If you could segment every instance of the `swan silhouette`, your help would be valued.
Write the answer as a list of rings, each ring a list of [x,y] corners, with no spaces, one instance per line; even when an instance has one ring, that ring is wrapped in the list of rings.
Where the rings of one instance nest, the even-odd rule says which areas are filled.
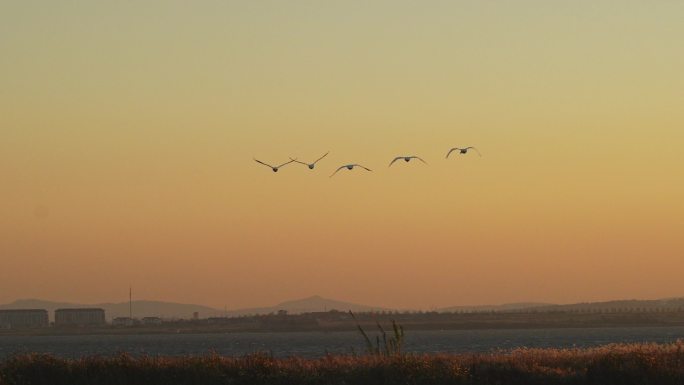
[[[448,158],[450,154],[454,151],[458,150],[460,154],[467,154],[468,150],[472,149],[476,151],[481,158],[481,154],[477,148],[470,146],[469,147],[461,148],[456,147],[449,150],[446,156],[446,158]]]
[[[279,168],[280,168],[295,161],[297,160],[291,160],[282,164],[277,166],[273,166],[271,165],[256,159],[255,157],[254,160],[258,163],[271,168],[273,172],[278,172]]]
[[[390,167],[397,161],[402,159],[406,162],[408,162],[412,159],[417,159],[426,164],[428,163],[423,160],[423,159],[417,156],[398,156],[391,161],[388,167]]]
[[[329,153],[329,151],[322,156],[316,160],[312,163],[307,163],[299,161],[295,158],[290,158],[292,161],[308,166],[309,169],[313,170],[317,162],[326,157]]]
[[[364,169],[368,171],[373,171],[359,164],[347,164],[349,165],[344,165],[338,168],[330,177],[334,176],[337,172],[345,168],[349,170],[351,170],[355,167],[359,167]]]

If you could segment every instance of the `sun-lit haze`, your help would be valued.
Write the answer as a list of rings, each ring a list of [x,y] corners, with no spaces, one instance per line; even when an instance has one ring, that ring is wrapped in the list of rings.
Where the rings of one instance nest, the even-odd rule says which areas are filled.
[[[672,1],[287,1],[167,1],[121,2],[8,0],[0,3],[0,303],[31,297],[89,303],[126,300],[130,283],[137,297],[233,308],[264,305],[315,294],[347,301],[398,308],[417,308],[524,301],[571,302],[629,298],[658,298],[684,295],[684,48],[684,2]],[[279,164],[294,156],[309,163],[330,150],[314,171],[294,163],[274,173],[251,158]],[[472,153],[444,158],[449,147],[476,145],[483,156]],[[336,167],[356,161],[374,170],[344,171],[329,179]],[[429,165],[415,161],[387,166],[393,157],[404,154],[421,156]]]

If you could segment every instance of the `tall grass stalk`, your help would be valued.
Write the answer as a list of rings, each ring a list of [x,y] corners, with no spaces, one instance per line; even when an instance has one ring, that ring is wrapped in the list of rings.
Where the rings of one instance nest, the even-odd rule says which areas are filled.
[[[402,350],[404,339],[404,331],[402,326],[397,324],[395,320],[392,320],[392,327],[394,335],[388,338],[387,333],[380,323],[376,321],[376,324],[380,332],[380,335],[376,335],[376,345],[373,344],[365,331],[356,318],[353,312],[350,310],[349,312],[356,324],[358,330],[363,337],[366,344],[368,354],[379,356],[399,356],[402,354]]]

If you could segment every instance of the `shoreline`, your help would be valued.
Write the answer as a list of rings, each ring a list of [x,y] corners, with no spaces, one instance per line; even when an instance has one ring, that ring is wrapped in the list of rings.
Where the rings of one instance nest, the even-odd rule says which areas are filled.
[[[36,329],[22,329],[0,330],[0,338],[7,336],[67,336],[90,335],[163,335],[188,334],[205,334],[282,333],[286,334],[293,333],[324,333],[357,332],[356,327],[321,328],[314,327],[308,328],[241,328],[207,327],[113,327],[109,326],[98,328],[58,328],[52,327]],[[408,331],[468,331],[497,330],[543,330],[566,329],[602,329],[625,328],[651,328],[684,327],[684,322],[671,323],[603,323],[581,324],[545,324],[539,323],[523,324],[484,324],[456,325],[442,324],[402,325]],[[361,324],[365,328],[375,329],[376,324]]]

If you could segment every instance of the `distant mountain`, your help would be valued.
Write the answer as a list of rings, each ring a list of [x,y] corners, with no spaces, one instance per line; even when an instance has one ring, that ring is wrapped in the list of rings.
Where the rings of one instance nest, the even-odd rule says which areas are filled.
[[[382,311],[391,310],[387,308],[369,306],[329,299],[315,295],[310,297],[296,300],[286,301],[274,306],[266,307],[239,309],[227,312],[229,316],[263,314],[275,313],[280,310],[284,310],[291,314],[297,314],[313,312],[318,312],[334,310],[345,311],[351,310],[355,312]]]
[[[200,317],[207,317],[221,315],[225,312],[209,307],[200,305],[188,304],[182,304],[169,302],[140,300],[132,302],[133,316],[139,318],[150,316],[155,316],[170,319],[184,318],[187,319],[192,318],[194,312],[198,312]],[[129,302],[115,303],[83,304],[47,301],[36,299],[22,299],[9,304],[0,305],[0,309],[27,309],[31,308],[48,310],[51,321],[54,316],[54,310],[61,308],[101,308],[105,310],[105,315],[108,320],[118,317],[127,317],[129,314]]]
[[[436,309],[437,312],[474,312],[497,311],[513,311],[518,310],[552,306],[557,306],[549,303],[522,302],[520,303],[511,303],[496,305],[461,306],[454,306]]]

